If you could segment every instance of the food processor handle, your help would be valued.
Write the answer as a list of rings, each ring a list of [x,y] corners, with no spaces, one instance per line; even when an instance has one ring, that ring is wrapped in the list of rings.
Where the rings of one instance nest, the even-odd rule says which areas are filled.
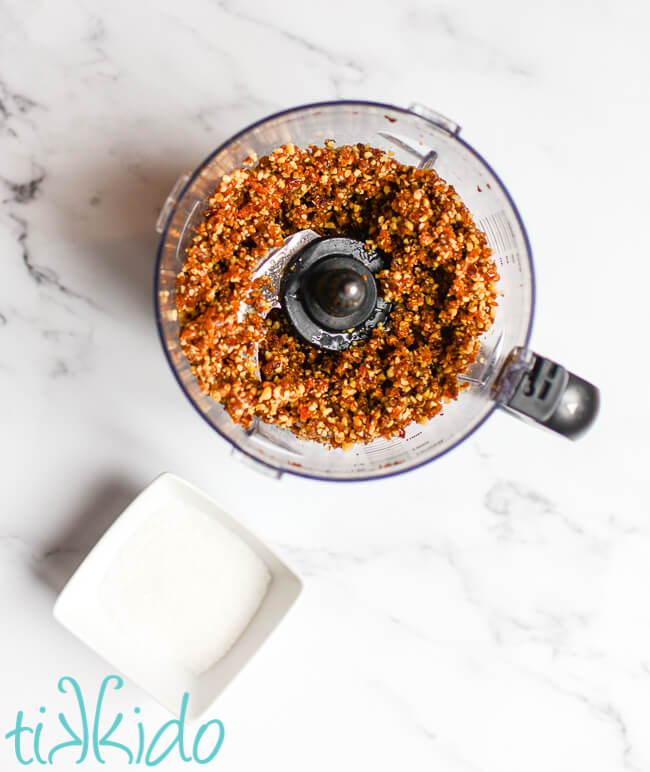
[[[571,372],[562,366],[527,349],[518,347],[513,350],[507,359],[495,384],[498,405],[522,419],[545,427],[573,440],[578,439],[593,423],[598,413],[600,400],[599,391],[595,386]]]

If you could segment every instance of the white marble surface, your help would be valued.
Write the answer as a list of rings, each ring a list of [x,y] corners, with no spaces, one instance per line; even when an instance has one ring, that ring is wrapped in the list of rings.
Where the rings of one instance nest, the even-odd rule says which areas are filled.
[[[613,772],[650,770],[650,527],[647,320],[650,61],[647,43],[650,7],[635,0],[530,4],[509,0],[300,3],[97,0],[0,0],[0,385],[2,421],[0,544],[1,662],[0,735],[10,731],[19,708],[36,721],[39,705],[56,706],[56,680],[74,674],[91,694],[111,669],[55,623],[50,612],[56,590],[79,558],[130,497],[160,471],[172,470],[206,490],[296,565],[307,583],[298,609],[212,710],[226,726],[226,740],[213,766],[225,770],[409,769],[442,772]],[[419,100],[460,121],[464,135],[499,171],[520,207],[536,253],[538,308],[532,345],[602,386],[603,408],[598,425],[576,445],[498,415],[455,452],[407,476],[367,484],[335,485],[296,479],[268,480],[231,459],[228,448],[192,411],[169,373],[155,333],[151,299],[155,215],[176,178],[242,125],[293,104],[341,97],[374,99],[402,105]],[[141,705],[147,727],[157,728],[167,715],[129,684],[114,705],[126,711]],[[19,769],[8,742],[0,738],[0,768]],[[162,768],[189,768],[170,760]]]

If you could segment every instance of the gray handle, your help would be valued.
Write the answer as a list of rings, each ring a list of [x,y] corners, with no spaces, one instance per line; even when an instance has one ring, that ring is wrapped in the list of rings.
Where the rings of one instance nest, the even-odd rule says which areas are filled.
[[[516,348],[510,354],[497,381],[497,402],[506,410],[525,420],[539,424],[572,440],[576,440],[588,430],[597,417],[600,401],[599,391],[594,385],[570,372],[562,366],[527,349]]]

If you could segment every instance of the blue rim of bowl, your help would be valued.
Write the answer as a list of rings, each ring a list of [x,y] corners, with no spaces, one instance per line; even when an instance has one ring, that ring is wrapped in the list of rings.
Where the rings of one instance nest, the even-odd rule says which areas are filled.
[[[154,282],[154,305],[157,328],[162,348],[170,368],[179,386],[194,409],[207,424],[236,450],[257,463],[281,475],[285,473],[308,479],[330,482],[364,482],[383,479],[411,472],[444,456],[470,437],[485,423],[498,407],[496,401],[478,422],[460,438],[443,451],[435,456],[404,469],[390,469],[379,475],[344,477],[328,477],[292,469],[278,468],[245,450],[215,427],[198,407],[185,387],[173,363],[164,338],[159,301],[159,279],[162,254],[172,216],[170,215],[161,234],[156,256]],[[193,171],[177,197],[179,202],[205,166],[229,145],[264,123],[301,111],[342,105],[385,109],[416,117],[441,129],[441,127],[420,114],[407,109],[385,103],[360,100],[335,100],[305,104],[279,111],[252,123],[223,142]],[[529,258],[530,272],[531,308],[524,344],[527,348],[530,338],[535,310],[536,292],[533,258],[529,237],[518,209],[503,181],[486,159],[456,133],[454,138],[459,142],[487,168],[499,185],[510,205],[521,229]]]

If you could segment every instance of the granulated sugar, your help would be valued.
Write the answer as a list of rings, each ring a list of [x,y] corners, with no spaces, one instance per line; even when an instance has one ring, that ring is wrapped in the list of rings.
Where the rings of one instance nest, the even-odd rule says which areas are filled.
[[[267,592],[271,577],[267,566],[245,542],[214,519],[200,510],[187,505],[175,504],[159,509],[136,530],[108,568],[100,589],[102,601],[113,620],[126,634],[135,636],[147,650],[154,651],[197,674],[204,672],[225,655],[245,630],[260,606]]]

